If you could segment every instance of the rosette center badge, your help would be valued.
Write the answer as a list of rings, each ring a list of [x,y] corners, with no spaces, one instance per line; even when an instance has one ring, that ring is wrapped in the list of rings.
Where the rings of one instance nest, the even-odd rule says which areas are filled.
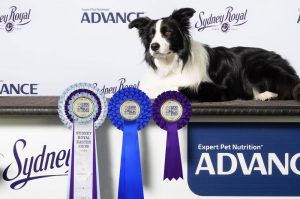
[[[72,110],[75,115],[80,118],[87,118],[91,116],[95,110],[95,106],[93,100],[87,97],[79,97],[73,102],[72,106]]]
[[[120,113],[122,117],[126,120],[131,121],[135,120],[139,117],[141,110],[140,106],[136,101],[132,100],[127,100],[123,102],[120,107]]]
[[[181,104],[176,100],[170,99],[172,100],[168,100],[163,103],[160,110],[161,115],[165,120],[170,122],[174,122],[178,121],[181,117],[183,113],[183,109]]]

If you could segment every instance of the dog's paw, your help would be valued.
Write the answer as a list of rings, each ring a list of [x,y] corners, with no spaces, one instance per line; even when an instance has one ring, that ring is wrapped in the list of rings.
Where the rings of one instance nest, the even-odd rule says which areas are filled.
[[[272,99],[278,97],[278,94],[270,92],[271,91],[266,91],[262,93],[260,93],[256,96],[255,97],[256,100],[265,101],[271,100]]]

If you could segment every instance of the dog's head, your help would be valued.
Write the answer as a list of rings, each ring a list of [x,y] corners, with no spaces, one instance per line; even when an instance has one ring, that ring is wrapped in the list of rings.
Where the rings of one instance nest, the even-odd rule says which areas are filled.
[[[154,59],[163,59],[175,53],[176,53],[183,62],[184,65],[187,62],[191,47],[189,30],[190,26],[190,22],[189,21],[195,12],[195,10],[191,8],[181,8],[183,9],[176,10],[168,17],[162,18],[157,20],[153,20],[147,17],[138,18],[134,20],[129,24],[129,28],[137,28],[139,31],[139,35],[145,48],[145,58],[148,63],[155,69]]]

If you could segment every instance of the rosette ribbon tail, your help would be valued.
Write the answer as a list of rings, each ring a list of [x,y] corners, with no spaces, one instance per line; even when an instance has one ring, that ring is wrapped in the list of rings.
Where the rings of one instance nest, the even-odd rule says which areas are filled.
[[[73,199],[74,197],[74,150],[75,134],[74,129],[75,127],[73,126],[72,138],[71,155],[71,160],[69,174],[69,190],[68,197],[69,199]]]
[[[118,199],[144,199],[143,188],[142,177],[140,159],[138,133],[137,121],[125,121],[123,129],[123,136],[122,153],[121,162],[120,175],[118,195]]]
[[[96,133],[95,128],[94,128],[93,133],[93,174],[92,191],[92,199],[100,199],[100,184],[98,166],[97,146],[96,137]],[[93,126],[94,127],[94,124]]]
[[[165,161],[164,176],[164,180],[167,179],[172,180],[173,178],[176,179],[183,178],[182,164],[181,159],[180,148],[178,134],[178,130],[177,123],[175,122],[173,123],[167,123],[166,129],[167,131],[167,139],[166,148]]]
[[[74,123],[73,128],[72,142],[71,155],[71,161],[69,177],[69,188],[68,199],[74,199],[78,197],[84,196],[88,196],[92,199],[100,199],[100,190],[98,172],[97,146],[96,141],[96,135],[94,127],[94,122],[90,122],[87,124],[80,124]]]

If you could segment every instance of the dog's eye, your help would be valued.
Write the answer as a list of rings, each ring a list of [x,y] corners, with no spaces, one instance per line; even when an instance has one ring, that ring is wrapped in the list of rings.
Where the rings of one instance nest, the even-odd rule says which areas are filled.
[[[149,37],[151,40],[154,36],[154,34],[152,32],[150,35],[149,33]]]
[[[163,34],[167,37],[170,37],[171,36],[171,32],[169,31],[167,31]]]

